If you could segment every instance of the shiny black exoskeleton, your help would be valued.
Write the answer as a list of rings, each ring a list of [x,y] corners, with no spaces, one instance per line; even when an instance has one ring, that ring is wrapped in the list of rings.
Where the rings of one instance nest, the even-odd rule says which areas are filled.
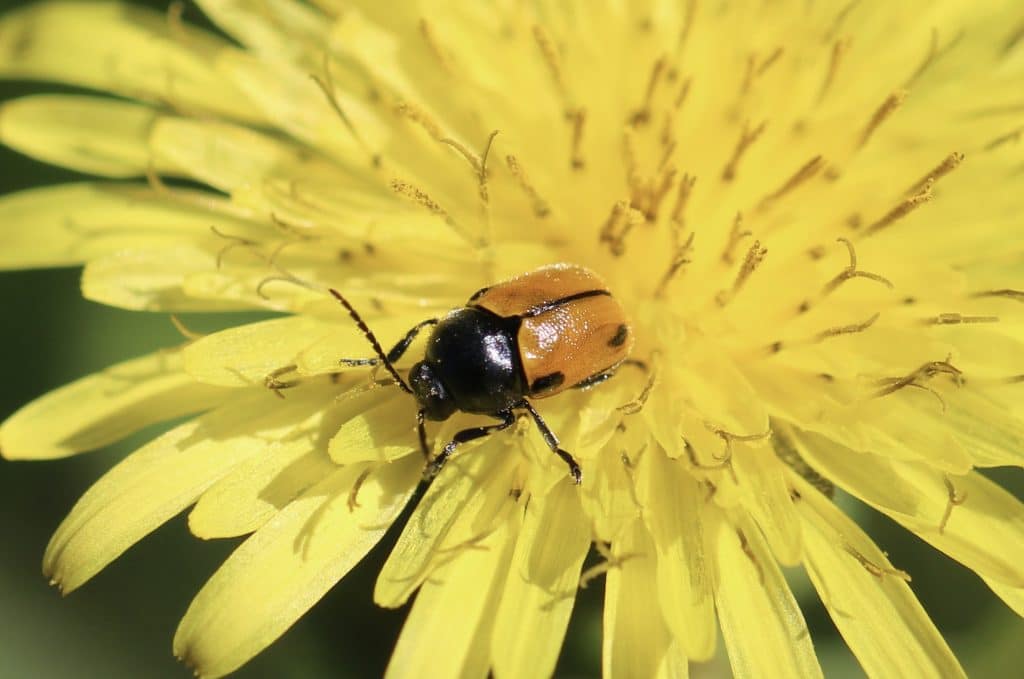
[[[565,461],[575,482],[580,484],[582,473],[574,458],[559,447],[557,438],[525,396],[528,390],[516,338],[521,319],[501,317],[484,309],[469,307],[455,309],[441,319],[429,319],[412,328],[387,354],[351,305],[334,289],[330,293],[343,304],[366,335],[378,355],[378,359],[342,359],[344,365],[384,365],[402,388],[414,396],[419,407],[417,421],[421,448],[429,461],[423,476],[430,479],[437,474],[458,445],[510,427],[515,423],[515,410],[524,410],[533,418],[549,448]],[[470,428],[459,431],[437,456],[430,460],[424,420],[444,421],[458,411],[488,415],[502,421],[496,424]],[[427,343],[424,360],[412,365],[406,385],[392,364],[400,359],[421,331],[427,326],[435,326]]]

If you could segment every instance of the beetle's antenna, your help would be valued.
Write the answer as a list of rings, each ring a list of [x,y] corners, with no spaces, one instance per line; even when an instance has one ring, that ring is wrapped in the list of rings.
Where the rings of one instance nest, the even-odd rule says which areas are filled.
[[[388,359],[376,337],[352,305],[335,289],[329,289],[329,292],[345,307],[349,314],[363,333],[372,346],[380,361],[392,376],[404,392],[412,394],[412,390],[400,376],[392,364]]]

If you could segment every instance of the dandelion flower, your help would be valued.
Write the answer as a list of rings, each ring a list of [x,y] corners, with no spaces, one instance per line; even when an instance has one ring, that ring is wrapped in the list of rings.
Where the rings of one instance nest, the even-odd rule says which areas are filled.
[[[422,320],[462,305],[473,290],[545,264],[571,261],[599,272],[631,317],[643,371],[624,367],[609,382],[535,404],[584,470],[579,488],[529,423],[464,447],[419,498],[376,582],[375,600],[388,608],[416,599],[392,656],[389,675],[543,676],[553,673],[578,587],[605,577],[602,665],[606,676],[680,676],[715,653],[717,623],[736,676],[821,676],[811,640],[782,568],[802,566],[868,676],[961,676],[962,669],[910,590],[909,579],[828,497],[836,485],[974,571],[1016,612],[1024,613],[1024,513],[1020,502],[977,470],[1024,463],[1024,306],[1023,15],[1015,2],[716,3],[698,0],[570,3],[199,1],[227,38],[192,27],[175,5],[167,17],[108,2],[52,2],[23,8],[0,19],[0,74],[69,84],[95,92],[24,97],[0,107],[0,140],[17,151],[103,179],[29,190],[0,199],[0,265],[10,268],[84,264],[84,297],[123,308],[167,313],[258,309],[281,317],[186,339],[181,346],[113,366],[30,403],[2,425],[0,443],[7,458],[55,458],[103,446],[151,423],[195,415],[124,459],[84,494],[45,552],[45,572],[67,593],[162,523],[190,507],[189,526],[202,539],[250,535],[198,593],[176,632],[174,652],[204,676],[228,674],[273,642],[378,542],[412,498],[422,473],[412,398],[339,360],[369,355],[364,337],[326,291],[341,290],[386,344]],[[459,416],[430,431],[435,450],[473,418]],[[599,565],[583,569],[593,544]]]

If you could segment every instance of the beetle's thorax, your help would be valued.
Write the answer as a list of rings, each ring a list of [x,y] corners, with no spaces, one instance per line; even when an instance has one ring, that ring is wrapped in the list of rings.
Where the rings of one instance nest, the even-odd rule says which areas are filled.
[[[463,307],[452,311],[443,318],[434,329],[427,343],[424,364],[430,368],[426,371],[419,367],[421,375],[427,373],[438,382],[459,411],[491,414],[506,410],[522,400],[525,393],[525,384],[516,339],[516,334],[520,323],[519,319],[502,318],[488,311],[472,307]],[[414,385],[421,408],[425,405]],[[433,392],[435,401],[437,392],[435,387]]]

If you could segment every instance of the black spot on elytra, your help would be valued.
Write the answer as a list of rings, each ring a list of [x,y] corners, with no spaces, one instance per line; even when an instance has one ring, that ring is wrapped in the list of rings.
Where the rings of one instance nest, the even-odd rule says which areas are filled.
[[[531,393],[537,393],[556,388],[564,383],[565,377],[563,373],[559,372],[555,372],[538,378],[531,384]]]
[[[618,347],[624,344],[628,336],[628,327],[624,324],[620,324],[615,334],[608,342],[608,346],[613,347]]]

